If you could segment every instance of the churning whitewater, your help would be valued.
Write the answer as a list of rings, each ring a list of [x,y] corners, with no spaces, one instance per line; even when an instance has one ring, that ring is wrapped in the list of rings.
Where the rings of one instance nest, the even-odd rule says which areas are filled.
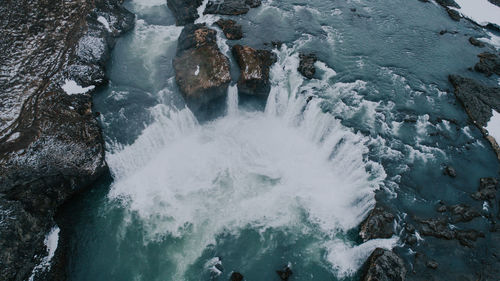
[[[297,95],[313,84],[326,84],[334,70],[325,71],[322,80],[305,82],[297,71],[298,55],[284,47],[277,53],[279,60],[273,67],[271,74],[272,88],[264,112],[238,110],[237,86],[230,86],[228,90],[226,115],[211,122],[199,124],[189,108],[176,109],[160,103],[151,110],[155,120],[142,133],[133,144],[113,151],[107,159],[115,179],[108,198],[119,201],[132,213],[139,216],[145,226],[147,243],[160,240],[169,236],[181,238],[182,245],[178,253],[164,253],[177,264],[177,271],[171,280],[183,280],[187,267],[195,263],[209,245],[216,245],[216,238],[222,234],[237,236],[242,229],[252,228],[260,233],[270,229],[312,237],[310,249],[319,253],[325,251],[332,270],[340,276],[354,273],[375,247],[391,247],[396,243],[396,239],[378,240],[358,246],[344,237],[346,231],[357,226],[374,204],[374,190],[380,187],[385,177],[382,167],[365,159],[368,139],[342,126],[340,121],[322,111],[320,97]]]

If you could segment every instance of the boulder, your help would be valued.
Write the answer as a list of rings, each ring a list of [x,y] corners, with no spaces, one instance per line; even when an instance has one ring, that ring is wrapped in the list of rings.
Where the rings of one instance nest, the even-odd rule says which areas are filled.
[[[242,38],[243,36],[242,29],[241,25],[237,24],[236,21],[228,19],[219,19],[216,23],[222,30],[228,40],[238,40]]]
[[[451,216],[451,222],[453,223],[464,222],[468,222],[477,217],[480,217],[480,213],[478,211],[471,207],[465,204],[458,204],[456,205],[448,206],[448,210]]]
[[[496,74],[500,76],[500,57],[494,54],[486,52],[485,52],[478,55],[480,61],[475,65],[474,69],[479,72],[483,73],[487,76],[491,76],[492,74]]]
[[[376,248],[371,254],[365,264],[365,268],[364,273],[361,280],[366,281],[404,281],[406,277],[406,269],[403,261],[397,254],[392,251],[380,248]]]
[[[264,50],[257,50],[248,46],[236,45],[232,49],[233,57],[235,57],[240,69],[240,76],[238,82],[238,88],[240,93],[250,95],[259,95],[266,96],[269,94],[270,88],[269,74],[271,65],[276,62],[276,55],[270,51]]]
[[[176,74],[175,78],[181,92],[188,103],[195,107],[225,94],[231,78],[229,70],[229,60],[219,49],[216,43],[216,31],[207,27],[203,24],[190,24],[185,26],[181,33],[179,38],[176,56],[173,61],[173,64]]]
[[[453,0],[436,0],[436,2],[440,5],[444,7],[449,7],[460,8],[460,6]]]
[[[170,9],[173,13],[176,19],[176,25],[185,25],[190,23],[194,23],[195,20],[199,17],[197,9],[202,4],[203,0],[194,0],[190,1],[180,0],[167,0],[167,4]]]
[[[261,0],[231,0],[215,1],[209,0],[206,7],[204,13],[207,14],[233,15],[237,15],[246,14],[251,8],[255,8],[261,5]]]
[[[366,219],[362,222],[359,234],[360,236],[365,242],[371,239],[384,238],[390,238],[394,233],[394,215],[388,212],[381,206],[376,206],[370,213]]]
[[[303,76],[311,80],[314,76],[316,71],[314,64],[316,63],[317,59],[317,58],[315,54],[308,54],[300,53],[299,55],[300,61],[299,65],[298,70]]]

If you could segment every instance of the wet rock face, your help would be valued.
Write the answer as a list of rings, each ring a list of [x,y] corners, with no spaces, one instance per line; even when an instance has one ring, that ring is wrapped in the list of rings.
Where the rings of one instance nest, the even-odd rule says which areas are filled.
[[[314,64],[316,63],[317,59],[316,55],[314,54],[306,54],[300,53],[299,55],[300,61],[299,65],[298,70],[303,76],[309,79],[313,78],[316,71]]]
[[[444,7],[449,7],[460,8],[460,6],[453,0],[436,0],[436,2],[440,5]]]
[[[243,36],[242,29],[241,25],[237,24],[234,20],[224,19],[219,19],[216,23],[222,30],[228,40],[238,40],[242,38]]]
[[[405,280],[406,276],[406,269],[403,260],[397,255],[392,251],[387,250],[380,248],[376,248],[372,253],[368,259],[365,265],[365,272],[361,280],[366,281],[401,281]]]
[[[370,213],[366,219],[362,222],[360,232],[359,231],[360,236],[365,242],[371,239],[384,238],[390,238],[394,233],[394,215],[386,211],[383,207],[377,206]]]
[[[234,15],[238,15],[245,14],[251,9],[249,8],[255,8],[261,5],[261,0],[230,0],[214,1],[210,0],[207,4],[206,8],[204,12],[206,14]]]
[[[1,218],[0,233],[0,280],[25,280],[29,278],[35,265],[39,264],[46,253],[43,241],[47,233],[54,225],[53,218],[58,207],[74,194],[85,188],[107,170],[104,155],[104,145],[99,126],[92,113],[92,99],[90,93],[69,95],[61,87],[68,79],[83,87],[100,85],[106,82],[104,67],[116,37],[133,27],[135,16],[123,8],[120,0],[100,0],[96,1],[67,1],[63,4],[52,1],[0,1],[1,38],[0,43],[0,70],[9,74],[0,76],[0,213]]]
[[[177,52],[173,64],[176,74],[176,81],[187,102],[194,106],[211,100],[226,93],[228,85],[231,80],[229,69],[229,59],[221,53],[216,43],[216,31],[207,27],[202,24],[188,24],[183,30],[179,38]]]
[[[500,57],[494,54],[485,52],[478,55],[480,59],[480,61],[475,65],[474,69],[479,72],[483,73],[487,76],[492,76],[490,75],[495,74],[500,75]]]
[[[234,55],[240,68],[241,73],[238,82],[238,88],[240,93],[250,95],[257,95],[268,96],[270,89],[269,74],[271,65],[275,63],[277,58],[275,54],[266,50],[257,50],[248,46],[236,45],[232,48],[233,57]]]
[[[182,0],[167,0],[167,5],[174,15],[176,19],[176,25],[184,25],[192,23],[199,17],[197,9],[202,4],[203,0],[188,0],[190,1]]]
[[[464,106],[466,111],[472,120],[482,127],[486,126],[487,123],[492,115],[492,108],[500,112],[500,88],[496,87],[488,87],[481,84],[472,79],[454,75],[450,75],[449,80],[454,87],[456,96]]]

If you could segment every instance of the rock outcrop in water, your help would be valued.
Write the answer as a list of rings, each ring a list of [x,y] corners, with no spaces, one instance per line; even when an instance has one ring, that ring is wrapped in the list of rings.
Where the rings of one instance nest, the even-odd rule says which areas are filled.
[[[234,15],[238,15],[245,14],[251,9],[249,8],[255,8],[261,5],[261,0],[225,0],[221,1],[209,1],[204,12],[206,14]]]
[[[101,131],[92,112],[92,98],[89,92],[97,86],[105,83],[104,67],[115,37],[133,27],[134,15],[123,8],[119,0],[53,2],[48,1],[1,1],[0,6],[1,37],[0,42],[0,143],[0,250],[0,280],[27,280],[47,254],[44,242],[46,235],[55,224],[54,217],[58,207],[76,193],[81,191],[107,170],[104,155],[104,147]],[[47,269],[40,265],[40,271]],[[36,281],[40,276],[34,275]]]
[[[478,191],[473,194],[472,195],[473,198],[477,200],[487,200],[491,202],[489,203],[493,203],[496,197],[497,190],[499,189],[499,183],[497,179],[495,178],[481,178],[480,180],[480,184],[478,190]]]
[[[290,267],[289,266],[285,266],[282,270],[277,270],[276,272],[280,278],[281,280],[286,281],[290,278],[293,273]]]
[[[270,88],[269,76],[270,68],[276,61],[277,59],[275,54],[267,50],[257,50],[248,46],[236,45],[232,49],[233,57],[234,55],[240,68],[240,77],[238,81],[238,88],[240,93],[248,95],[261,95],[265,96],[269,94]]]
[[[485,52],[478,55],[480,61],[475,65],[474,69],[479,72],[483,73],[487,76],[491,76],[493,74],[499,75],[500,77],[500,57],[492,53]]]
[[[488,87],[472,79],[450,74],[449,81],[453,86],[455,95],[464,107],[466,112],[473,121],[475,125],[479,128],[485,137],[490,143],[498,158],[500,161],[500,148],[496,140],[491,136],[488,133],[484,127],[485,127],[492,116],[492,109],[500,113],[500,87]]]
[[[219,49],[216,43],[216,31],[207,27],[203,24],[190,24],[185,26],[180,35],[178,41],[177,53],[173,63],[176,75],[176,81],[187,102],[192,106],[196,107],[213,99],[225,94],[231,78],[229,70],[229,60]]]
[[[242,26],[236,23],[236,21],[228,19],[219,19],[216,23],[222,30],[228,40],[238,40],[242,38],[243,37]]]
[[[359,235],[365,242],[371,239],[384,238],[390,238],[394,233],[394,215],[388,212],[381,206],[376,206],[370,213],[368,216],[361,224]]]
[[[300,60],[298,70],[303,76],[311,80],[314,76],[316,71],[314,64],[315,64],[317,60],[317,56],[314,54],[306,54],[300,53],[299,56]]]
[[[197,12],[198,7],[202,5],[203,0],[192,0],[188,1],[182,0],[167,0],[167,5],[174,15],[176,19],[176,25],[185,25],[190,23],[194,23],[194,21],[199,17],[198,10]]]
[[[471,248],[475,245],[472,243],[481,237],[485,237],[483,233],[472,229],[467,229],[463,230],[454,228],[450,226],[446,218],[435,218],[433,219],[417,220],[420,224],[420,233],[425,236],[432,236],[440,239],[453,240],[455,239],[459,241],[461,245]]]
[[[372,253],[368,259],[365,265],[365,271],[361,280],[366,281],[404,281],[406,278],[406,269],[403,261],[397,254],[392,251],[380,248],[376,248]]]

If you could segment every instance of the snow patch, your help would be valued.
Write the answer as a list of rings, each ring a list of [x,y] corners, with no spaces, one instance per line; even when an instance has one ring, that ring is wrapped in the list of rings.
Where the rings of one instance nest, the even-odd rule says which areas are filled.
[[[486,128],[485,128],[492,137],[494,137],[497,142],[500,141],[500,114],[494,110],[493,109],[493,114],[486,126]]]
[[[92,85],[87,87],[82,87],[72,80],[65,80],[65,84],[60,87],[69,95],[76,94],[82,94],[94,89],[96,87]]]
[[[487,35],[491,38],[478,38],[478,40],[482,41],[489,44],[493,46],[498,50],[500,50],[500,36],[498,36],[490,32],[487,33]]]
[[[44,241],[47,251],[47,256],[45,256],[42,260],[42,262],[33,269],[32,274],[29,279],[29,281],[33,281],[36,273],[41,271],[45,271],[49,269],[50,269],[51,264],[51,260],[55,254],[55,252],[58,246],[59,234],[60,230],[58,226],[54,226],[51,230],[47,235]]]
[[[197,67],[194,73],[195,76],[198,76],[199,75],[200,67],[198,64]]]
[[[466,17],[481,25],[486,26],[489,22],[500,26],[500,7],[497,6],[491,3],[487,0],[455,0],[456,4],[457,2],[461,8],[456,10]]]
[[[99,16],[97,19],[97,21],[104,25],[104,26],[109,32],[113,32],[112,31],[108,22],[103,16]]]

